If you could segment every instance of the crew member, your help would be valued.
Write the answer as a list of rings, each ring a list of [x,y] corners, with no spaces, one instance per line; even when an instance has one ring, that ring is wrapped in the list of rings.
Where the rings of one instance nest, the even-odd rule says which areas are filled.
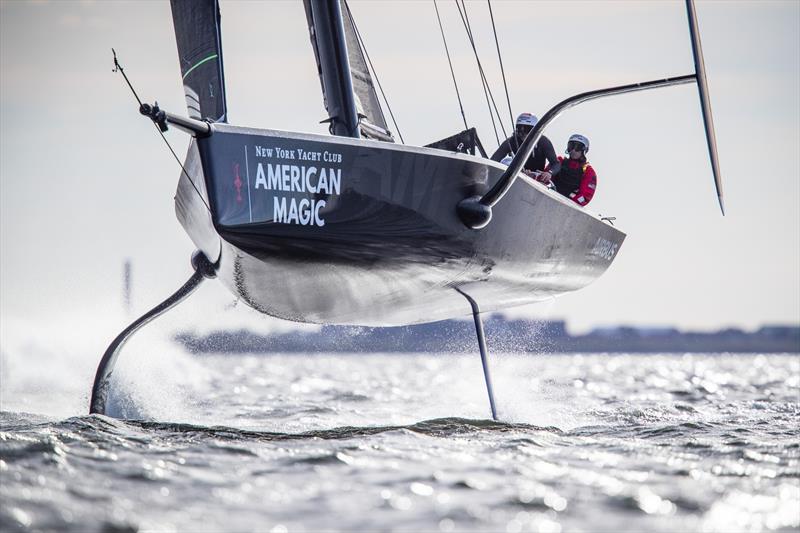
[[[558,192],[582,206],[587,205],[592,199],[596,189],[597,175],[587,160],[586,155],[589,149],[589,139],[581,134],[574,134],[568,140],[567,149],[568,159],[559,155],[558,159],[561,164],[559,169],[551,172],[553,178],[546,180],[544,174],[538,179],[546,183],[552,183]]]
[[[541,179],[550,180],[552,171],[557,173],[561,165],[551,142],[546,136],[542,135],[539,139],[531,155],[523,166],[523,171],[530,175],[543,171],[548,161],[551,171],[539,175]],[[521,113],[517,119],[514,134],[502,143],[490,158],[495,161],[501,162],[505,157],[512,156],[517,152],[525,139],[538,121],[537,117],[529,113]]]

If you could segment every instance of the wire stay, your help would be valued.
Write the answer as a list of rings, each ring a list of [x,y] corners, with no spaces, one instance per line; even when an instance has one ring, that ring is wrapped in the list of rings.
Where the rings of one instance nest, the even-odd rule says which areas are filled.
[[[511,124],[512,132],[515,128],[515,121],[510,100],[507,82],[506,79],[503,62],[498,39],[491,3],[491,0],[487,0],[488,7],[497,50],[499,63],[500,65],[503,82]]]
[[[200,192],[194,181],[189,174],[182,162],[181,162],[173,148],[156,122],[152,122],[155,128],[165,143],[172,155],[179,165],[183,173],[187,178],[199,196],[209,213],[211,212],[210,208],[204,197]],[[124,69],[118,60],[114,48],[112,48],[112,52],[114,60],[114,68],[111,72],[120,72],[138,103],[140,108],[144,105],[124,71]],[[158,105],[156,101],[156,106]]]
[[[344,4],[354,28],[356,36],[365,55],[370,69],[375,79],[395,128],[402,143],[404,144],[404,140],[386,95],[380,82],[377,72],[372,64],[371,59],[368,53],[367,48],[358,28],[348,4],[345,2]]]
[[[450,69],[455,88],[459,106],[463,121],[465,130],[469,129],[463,106],[454,71],[450,54],[445,35],[436,0],[433,0],[438,22],[444,45]]]

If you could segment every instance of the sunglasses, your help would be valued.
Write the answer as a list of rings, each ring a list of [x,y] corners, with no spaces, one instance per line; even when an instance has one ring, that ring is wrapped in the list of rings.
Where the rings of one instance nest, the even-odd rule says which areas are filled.
[[[567,146],[567,150],[570,151],[585,151],[585,146],[581,143],[577,141],[570,141]]]

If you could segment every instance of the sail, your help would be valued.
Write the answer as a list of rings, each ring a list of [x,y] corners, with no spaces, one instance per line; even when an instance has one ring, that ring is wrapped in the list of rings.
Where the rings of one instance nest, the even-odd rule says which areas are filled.
[[[345,0],[340,0],[341,15],[353,94],[358,116],[359,132],[363,137],[391,142],[395,142],[393,136],[388,130],[386,120],[381,108],[373,81],[352,15]],[[335,67],[323,64],[314,27],[314,11],[311,0],[304,0],[306,14],[311,33],[311,38],[320,76],[326,109],[331,114],[330,95],[326,94],[324,69]]]
[[[172,14],[181,71],[189,116],[198,119],[208,119],[218,122],[227,122],[221,40],[219,7],[217,0],[171,0]]]
[[[369,71],[365,56],[352,15],[346,1],[342,0],[342,14],[351,75],[353,88],[356,98],[360,120],[362,133],[366,137],[374,137],[368,129],[369,125],[380,129],[384,135],[391,135],[388,130],[386,120],[381,108],[373,81]]]

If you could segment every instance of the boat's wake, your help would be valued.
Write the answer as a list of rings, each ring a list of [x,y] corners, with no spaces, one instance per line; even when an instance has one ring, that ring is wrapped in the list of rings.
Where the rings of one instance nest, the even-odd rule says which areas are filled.
[[[405,425],[367,426],[345,426],[328,429],[319,429],[295,433],[285,432],[258,431],[219,426],[208,427],[190,424],[140,421],[125,421],[132,426],[152,431],[195,437],[203,437],[234,440],[247,439],[262,441],[275,441],[316,439],[329,440],[346,439],[397,431],[406,431],[434,437],[445,438],[454,436],[489,432],[540,431],[562,434],[560,429],[553,427],[542,427],[526,424],[510,423],[488,420],[448,417],[427,420]]]

